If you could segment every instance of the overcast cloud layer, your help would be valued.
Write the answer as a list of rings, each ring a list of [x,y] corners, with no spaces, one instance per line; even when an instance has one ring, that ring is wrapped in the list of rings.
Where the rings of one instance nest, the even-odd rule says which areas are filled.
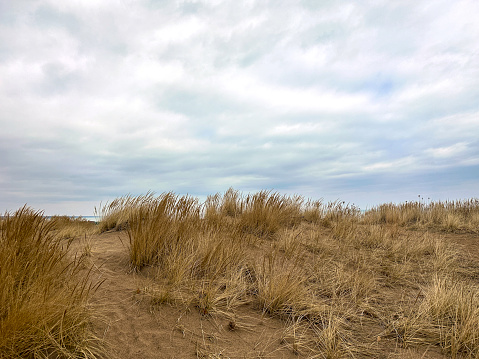
[[[72,0],[16,1],[0,0],[0,210],[14,210],[26,203],[49,214],[91,215],[96,204],[126,194],[170,191],[198,196],[222,192],[231,186],[245,192],[270,189],[328,200],[341,199],[367,208],[382,202],[416,200],[418,195],[440,200],[479,197],[479,2],[475,0],[457,1],[404,0],[396,1],[184,1]]]

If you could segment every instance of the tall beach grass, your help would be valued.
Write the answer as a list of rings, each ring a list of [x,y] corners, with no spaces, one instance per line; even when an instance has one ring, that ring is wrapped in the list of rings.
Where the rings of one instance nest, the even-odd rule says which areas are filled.
[[[90,294],[95,288],[88,277],[80,274],[82,267],[80,260],[71,258],[68,253],[68,243],[58,238],[55,234],[54,228],[59,224],[54,220],[47,220],[41,212],[24,207],[11,214],[6,212],[0,224],[0,358],[98,358],[104,354],[102,343],[94,334],[91,325],[94,314],[89,303]]]
[[[147,265],[155,269],[155,283],[146,292],[154,306],[173,303],[197,308],[202,315],[235,317],[240,307],[247,304],[264,314],[279,318],[285,322],[285,345],[298,354],[321,357],[369,357],[379,355],[378,338],[393,338],[400,346],[421,345],[436,345],[451,357],[461,353],[473,357],[479,350],[478,329],[473,326],[477,298],[464,296],[464,288],[471,288],[466,275],[457,277],[461,270],[456,250],[440,236],[432,236],[426,229],[435,228],[451,231],[474,230],[478,206],[475,200],[450,203],[383,205],[362,214],[356,206],[339,201],[325,203],[321,200],[306,200],[300,196],[285,196],[276,192],[264,191],[246,195],[230,188],[226,193],[210,195],[204,204],[189,196],[180,197],[170,192],[156,196],[124,197],[114,206],[103,209],[109,221],[128,223],[126,227],[130,241],[129,251],[131,267],[138,270]],[[445,282],[453,275],[458,284],[446,289]],[[459,220],[457,226],[446,225],[450,216]],[[445,295],[448,301],[447,309],[431,311],[434,306],[446,308]],[[411,226],[420,231],[407,231]]]

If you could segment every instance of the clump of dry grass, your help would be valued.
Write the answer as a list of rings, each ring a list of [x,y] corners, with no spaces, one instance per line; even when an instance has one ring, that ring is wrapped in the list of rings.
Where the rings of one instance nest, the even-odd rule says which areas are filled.
[[[339,224],[345,220],[348,221],[354,221],[358,219],[360,215],[360,209],[353,204],[347,203],[343,201],[335,200],[337,201],[330,202],[324,207],[323,212],[323,216],[320,223],[324,226],[329,227],[335,224]]]
[[[229,188],[224,194],[222,199],[221,208],[221,212],[226,215],[232,217],[236,217],[242,214],[244,208],[244,203],[242,199],[242,195],[239,191],[232,189],[234,188]]]
[[[137,208],[152,201],[154,197],[154,192],[149,192],[146,194],[135,197],[130,195],[126,195],[115,199],[114,200],[103,205],[100,204],[99,208],[95,208],[95,214],[100,220],[98,229],[100,233],[113,229],[117,230],[126,229],[128,225],[128,221],[130,217]]]
[[[300,223],[302,219],[301,208],[303,200],[300,196],[291,197],[283,196],[276,192],[263,191],[253,194],[249,194],[243,201],[242,212],[239,218],[238,225],[244,232],[253,234],[260,237],[272,237],[281,227],[291,227]]]
[[[304,284],[309,280],[307,273],[299,264],[301,258],[297,257],[290,260],[284,257],[280,257],[278,251],[272,251],[266,255],[257,271],[257,299],[261,309],[265,312],[283,317],[287,317],[301,312],[308,305],[303,301],[308,297],[307,288]]]
[[[90,292],[96,288],[90,282],[88,276],[80,276],[81,261],[69,259],[65,245],[54,234],[55,221],[49,221],[40,213],[24,207],[12,214],[5,214],[0,230],[0,357],[17,358],[44,358],[51,357],[74,358],[96,358],[103,355],[102,343],[93,333],[90,323],[93,315],[89,302]]]
[[[211,221],[211,212],[202,217],[202,207],[196,199],[188,196],[179,197],[170,192],[161,195],[137,207],[129,218],[128,235],[130,239],[130,262],[133,268],[139,269],[145,266],[154,266],[156,270],[157,287],[150,291],[154,304],[177,302],[194,306],[204,315],[229,311],[243,301],[244,294],[247,290],[246,283],[241,274],[245,253],[245,243],[234,228],[230,230]],[[226,213],[219,216],[226,217]]]
[[[309,200],[305,202],[302,211],[302,216],[303,220],[308,222],[317,224],[321,222],[320,221],[324,216],[325,212],[325,208],[323,204],[323,200],[322,199],[318,200],[313,200],[309,199]]]
[[[199,228],[200,218],[200,206],[197,200],[187,196],[179,197],[170,192],[163,194],[156,198],[151,197],[149,200],[142,200],[139,205],[130,209],[130,215],[127,219],[129,223],[128,232],[130,240],[130,260],[132,265],[138,269],[147,265],[167,265],[169,257],[174,257],[180,246],[184,245],[186,246],[190,245],[189,239],[194,236]],[[175,258],[178,262],[181,258]]]
[[[219,193],[208,196],[203,206],[203,217],[208,227],[214,230],[222,230],[222,228],[234,226],[235,220],[238,216],[240,216],[243,210],[243,202],[241,194],[237,191],[230,188],[222,195]]]
[[[348,357],[354,357],[353,353],[358,350],[353,347],[352,337],[351,339],[345,314],[343,314],[330,311],[321,317],[320,325],[316,324],[312,325],[312,329],[315,335],[312,338],[313,348],[320,352],[322,357],[334,359]]]

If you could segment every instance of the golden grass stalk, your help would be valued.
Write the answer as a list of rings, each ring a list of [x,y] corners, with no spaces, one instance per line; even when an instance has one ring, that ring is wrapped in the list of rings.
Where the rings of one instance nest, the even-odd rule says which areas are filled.
[[[304,310],[306,304],[305,299],[309,297],[305,284],[308,279],[308,275],[299,265],[300,257],[289,260],[281,257],[277,251],[273,251],[265,256],[261,266],[256,270],[257,276],[257,299],[263,312],[287,318],[299,313]]]
[[[430,287],[426,289],[424,301],[421,304],[421,308],[420,312],[423,320],[427,321],[430,325],[426,333],[432,339],[437,342],[455,359],[461,353],[473,357],[479,357],[479,288],[448,277],[440,277],[436,275]]]
[[[51,357],[74,358],[97,358],[103,355],[102,342],[92,333],[91,322],[93,313],[89,304],[90,291],[94,289],[88,277],[80,277],[81,261],[69,260],[64,244],[54,237],[52,230],[55,222],[46,220],[42,212],[36,212],[24,206],[12,215],[7,213],[2,221],[0,239],[0,357],[17,358],[44,358]]]
[[[194,198],[166,193],[156,197],[130,198],[124,210],[130,242],[130,261],[133,267],[153,266],[157,268],[156,283],[150,292],[153,304],[180,303],[194,306],[203,314],[233,316],[236,309],[244,303],[254,303],[264,313],[294,322],[285,342],[294,351],[320,358],[348,357],[360,353],[372,354],[371,343],[377,344],[376,339],[384,335],[394,336],[404,346],[422,344],[440,345],[450,353],[468,353],[475,356],[475,336],[467,337],[475,323],[471,314],[461,315],[456,313],[476,313],[475,304],[467,308],[461,302],[475,303],[476,299],[458,295],[446,295],[447,290],[433,280],[433,274],[448,276],[458,271],[457,253],[441,236],[433,236],[426,231],[408,231],[401,226],[412,226],[416,229],[441,228],[444,213],[461,218],[455,229],[472,228],[477,206],[475,201],[429,205],[410,203],[403,206],[385,205],[370,211],[363,216],[355,206],[336,201],[323,205],[321,201],[310,201],[303,205],[303,198],[282,196],[275,192],[265,191],[244,196],[230,188],[226,193],[209,196],[203,206]],[[453,311],[456,319],[447,321],[453,314],[444,310],[438,314],[426,310],[426,302],[430,308],[444,296],[448,297],[453,308],[466,308]],[[366,335],[362,326],[364,322],[376,329],[376,334]],[[429,289],[420,297],[421,288],[442,288],[440,295]],[[358,340],[351,340],[353,336],[360,337],[364,345]]]
[[[100,233],[106,231],[113,229],[117,230],[126,229],[128,226],[128,221],[130,217],[136,209],[151,202],[154,198],[154,192],[148,192],[147,194],[135,197],[128,195],[117,198],[112,201],[105,204],[104,205],[100,204],[99,208],[95,208],[95,215],[100,218],[99,229]]]

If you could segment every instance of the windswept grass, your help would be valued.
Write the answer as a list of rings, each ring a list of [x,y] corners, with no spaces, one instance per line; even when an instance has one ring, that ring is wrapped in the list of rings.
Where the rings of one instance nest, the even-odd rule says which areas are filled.
[[[81,261],[70,259],[67,252],[68,244],[58,239],[53,230],[59,222],[46,220],[41,212],[36,212],[24,206],[13,214],[6,213],[1,223],[0,232],[0,358],[94,358],[101,357],[103,353],[101,341],[94,335],[91,326],[92,312],[89,303],[90,292],[95,289],[88,277],[80,275]]]
[[[95,208],[95,215],[100,218],[99,231],[104,232],[113,229],[117,230],[126,229],[128,225],[128,221],[131,215],[133,215],[132,211],[136,210],[140,206],[148,203],[154,199],[154,192],[149,192],[145,195],[134,197],[130,195],[123,196],[116,199],[103,205],[100,204],[99,208]]]
[[[249,194],[243,201],[243,210],[239,219],[238,226],[244,231],[260,237],[272,237],[277,231],[283,227],[292,227],[300,223],[302,219],[301,206],[303,201],[302,197],[291,197],[283,196],[276,192],[263,191],[253,194]]]
[[[475,277],[461,274],[457,251],[440,236],[432,236],[426,228],[474,231],[478,205],[475,200],[452,203],[384,205],[362,214],[356,206],[339,201],[329,202],[306,200],[299,196],[288,197],[275,192],[263,191],[246,195],[230,188],[226,193],[209,196],[204,204],[189,196],[180,197],[170,192],[156,197],[150,194],[136,198],[126,197],[104,210],[107,222],[116,217],[116,223],[129,223],[126,227],[130,241],[129,253],[131,268],[154,267],[156,283],[144,293],[151,297],[152,305],[179,304],[196,308],[202,315],[234,317],[241,306],[247,304],[264,314],[280,318],[285,322],[284,345],[295,353],[315,357],[333,358],[377,356],[381,349],[378,345],[380,338],[394,339],[400,346],[431,345],[439,347],[453,357],[459,353],[475,357],[479,355],[477,296],[467,278]],[[451,218],[457,218],[458,224],[451,227]],[[409,225],[419,230],[407,231]]]
[[[319,358],[379,357],[386,341],[391,345],[405,348],[430,347],[440,348],[448,357],[479,357],[479,273],[465,263],[468,259],[446,240],[445,232],[478,233],[479,200],[448,202],[385,204],[363,214],[353,205],[338,201],[328,203],[266,191],[246,195],[231,188],[225,192],[209,196],[204,204],[194,197],[166,192],[157,196],[150,192],[143,196],[124,196],[96,210],[102,220],[98,226],[84,220],[65,217],[44,218],[43,214],[25,207],[0,219],[0,358],[94,358],[106,355],[101,342],[93,333],[91,322],[95,315],[89,303],[91,292],[95,288],[88,276],[80,275],[85,268],[84,257],[91,255],[90,236],[96,231],[125,230],[129,238],[128,254],[130,268],[135,272],[145,270],[153,276],[143,291],[154,310],[163,305],[183,306],[213,320],[226,319],[230,331],[240,331],[247,327],[246,319],[240,316],[244,305],[263,315],[278,318],[284,323],[284,333],[280,344],[299,356]],[[72,259],[68,249],[73,239],[85,240],[81,258]]]
[[[300,258],[297,257],[292,260],[279,256],[278,251],[272,251],[266,255],[258,269],[257,277],[257,299],[262,311],[274,315],[287,318],[301,312],[310,303],[304,302],[308,295],[307,288],[305,285],[309,278],[308,273],[299,264]]]
[[[179,197],[170,192],[163,194],[156,198],[151,198],[147,201],[143,200],[135,207],[129,210],[130,215],[126,220],[129,222],[128,233],[130,240],[130,260],[133,266],[138,269],[148,265],[160,265],[165,266],[171,256],[175,256],[175,252],[182,246],[190,246],[189,239],[196,235],[199,229],[200,217],[200,207],[197,200],[191,197]]]
[[[241,303],[248,284],[243,279],[242,270],[245,253],[245,245],[235,229],[227,230],[225,226],[218,227],[216,223],[211,221],[211,214],[205,214],[210,220],[203,218],[202,206],[197,199],[187,196],[180,197],[170,192],[143,203],[134,210],[129,218],[128,234],[130,241],[129,251],[132,268],[137,271],[146,266],[156,268],[156,279],[163,285],[159,288],[150,288],[147,293],[151,295],[153,304],[181,301],[197,308],[204,315],[230,310]],[[219,216],[226,217],[229,214],[222,212]]]

